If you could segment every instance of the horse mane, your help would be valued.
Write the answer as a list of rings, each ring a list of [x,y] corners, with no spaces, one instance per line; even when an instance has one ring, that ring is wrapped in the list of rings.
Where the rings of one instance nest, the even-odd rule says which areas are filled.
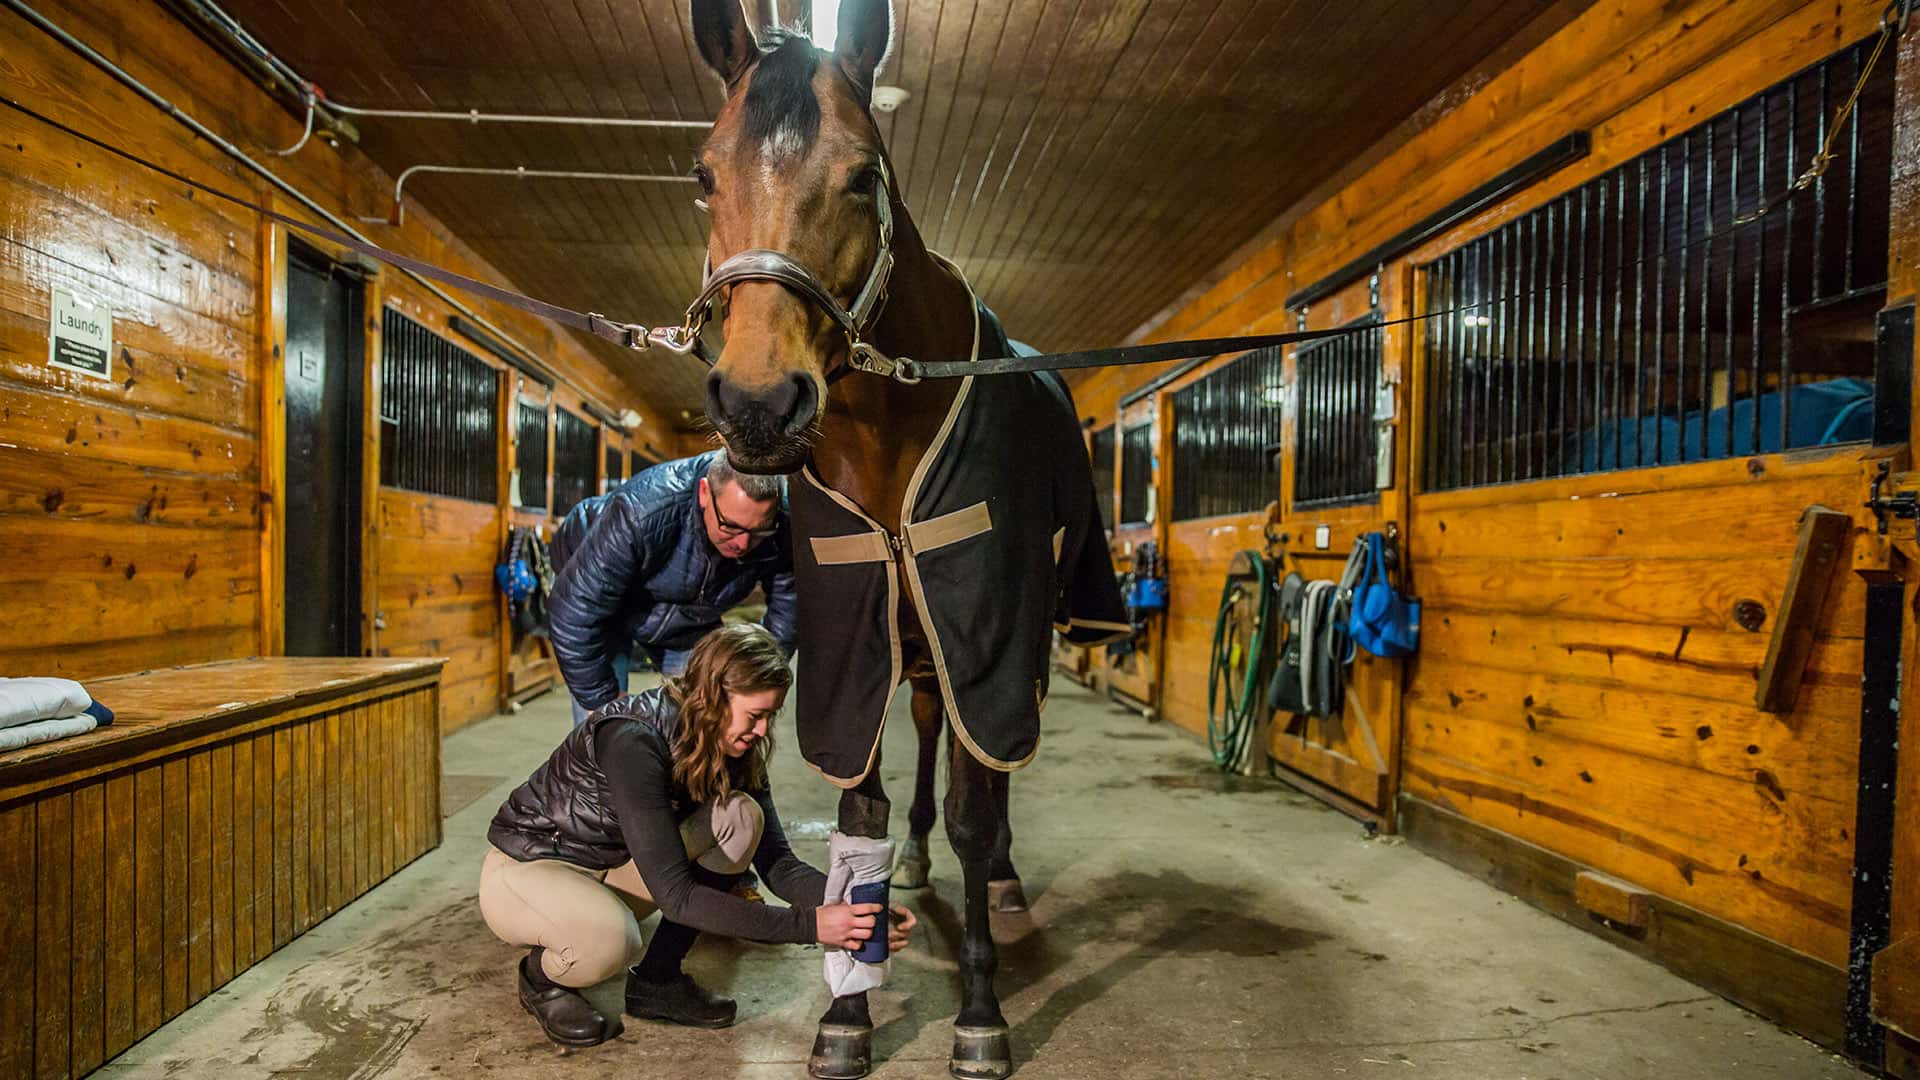
[[[821,54],[808,37],[797,30],[778,28],[763,33],[761,51],[744,102],[744,124],[747,137],[771,146],[803,151],[811,147],[819,134],[822,111],[811,84]]]

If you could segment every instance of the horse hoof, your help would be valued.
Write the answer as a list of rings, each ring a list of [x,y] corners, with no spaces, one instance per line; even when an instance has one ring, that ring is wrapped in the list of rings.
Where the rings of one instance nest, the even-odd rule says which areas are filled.
[[[890,883],[892,887],[900,889],[923,889],[929,884],[930,868],[930,860],[923,859],[917,860],[902,859],[891,874]]]
[[[931,860],[926,838],[910,835],[906,843],[902,846],[899,858],[890,878],[890,883],[893,887],[903,889],[917,889],[926,887],[929,883]]]
[[[1006,1027],[966,1027],[956,1026],[952,1054],[949,1065],[950,1074],[960,1080],[1001,1080],[1011,1074],[1012,1066],[1008,1033]]]
[[[871,1027],[821,1023],[819,1027],[809,1063],[809,1075],[820,1080],[856,1080],[867,1075],[871,1066]]]
[[[990,910],[995,913],[1004,914],[1024,913],[1029,910],[1029,903],[1025,895],[1021,881],[1017,878],[988,881],[988,897]]]

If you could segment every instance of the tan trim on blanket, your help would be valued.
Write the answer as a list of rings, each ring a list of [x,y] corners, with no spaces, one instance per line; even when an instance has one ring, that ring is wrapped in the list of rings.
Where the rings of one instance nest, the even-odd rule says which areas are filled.
[[[898,628],[899,597],[896,573],[890,567],[885,573],[887,585],[887,630],[890,648],[890,687],[898,687],[903,665],[903,651]],[[879,538],[883,552],[887,549],[885,530],[857,505],[819,479],[809,463],[800,471],[803,478],[845,510],[873,527],[873,534],[854,534],[855,536],[872,535]],[[850,778],[832,776],[808,761],[807,765],[829,783],[842,789],[850,789],[859,785],[873,769],[877,760],[886,720],[886,704],[883,700],[881,715],[867,759],[860,773]]]
[[[911,548],[918,555],[992,531],[993,525],[988,504],[983,501],[961,509],[929,520],[908,525],[906,530]]]
[[[1068,642],[1071,646],[1082,648],[1097,648],[1121,639],[1132,633],[1133,628],[1129,625],[1101,620],[1090,620],[1071,618],[1066,623],[1055,621],[1052,626],[1061,635],[1067,635],[1076,629],[1096,629],[1109,631],[1106,636],[1089,641],[1079,642]]]
[[[910,600],[916,605],[933,660],[946,714],[956,736],[976,760],[989,767],[1002,771],[1013,771],[1031,762],[1039,749],[1037,738],[1034,751],[1019,761],[1004,761],[987,754],[972,738],[957,704],[942,644],[925,595],[914,552],[911,544],[904,553],[903,564],[910,589]],[[913,508],[926,473],[943,449],[970,394],[975,376],[966,376],[939,432],[916,468],[903,499],[901,521],[911,523]],[[971,284],[957,266],[943,256],[930,252],[953,271],[967,285],[971,308],[974,313],[974,337],[970,359],[978,360],[980,340],[979,305]]]
[[[1053,558],[1056,568],[1060,564],[1066,527],[1063,525],[1055,531],[1052,540],[1052,548]]]
[[[889,561],[892,554],[884,532],[869,532],[826,537],[812,537],[809,542],[816,562],[821,565],[840,565]]]

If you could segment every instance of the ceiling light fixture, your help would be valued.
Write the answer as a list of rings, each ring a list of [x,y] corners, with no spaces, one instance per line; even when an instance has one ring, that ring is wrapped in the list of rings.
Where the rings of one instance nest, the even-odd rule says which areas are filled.
[[[822,50],[833,51],[836,41],[839,0],[811,0],[810,35],[815,45]]]
[[[882,85],[874,87],[871,98],[872,108],[878,113],[891,113],[910,97],[909,92],[902,87]]]

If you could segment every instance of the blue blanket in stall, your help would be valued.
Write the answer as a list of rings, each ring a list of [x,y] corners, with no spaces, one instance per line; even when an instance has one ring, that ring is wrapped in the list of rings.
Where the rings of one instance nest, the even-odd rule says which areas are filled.
[[[1778,391],[1736,401],[1731,405],[1679,417],[1644,417],[1637,424],[1624,420],[1569,436],[1568,456],[1579,461],[1579,471],[1595,471],[1772,453],[1788,449],[1862,441],[1871,438],[1873,417],[1873,383],[1856,378],[1841,378],[1791,387],[1788,398],[1789,422],[1783,447],[1781,418],[1782,396]],[[1756,406],[1758,411],[1758,441],[1754,439]],[[1732,450],[1728,452],[1730,426]]]

